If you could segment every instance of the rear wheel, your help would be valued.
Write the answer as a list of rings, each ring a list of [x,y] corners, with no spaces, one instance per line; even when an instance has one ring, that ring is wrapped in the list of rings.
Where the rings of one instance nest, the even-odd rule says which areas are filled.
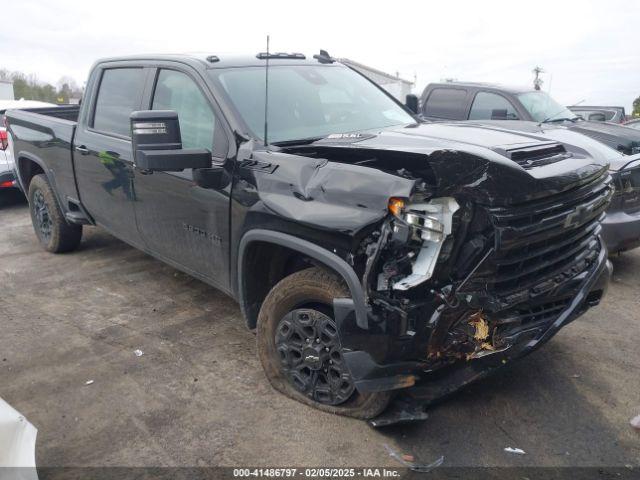
[[[77,248],[80,243],[82,235],[82,226],[70,224],[65,220],[54,194],[45,175],[40,174],[34,176],[29,186],[28,196],[31,216],[35,232],[42,246],[49,252],[58,253],[71,251]]]
[[[291,274],[274,286],[264,301],[259,314],[257,330],[258,353],[266,375],[274,388],[292,398],[321,410],[352,417],[366,419],[375,417],[385,409],[391,397],[389,392],[362,394],[357,391],[343,358],[337,327],[332,316],[332,299],[349,297],[348,289],[332,274],[320,268],[312,268]]]

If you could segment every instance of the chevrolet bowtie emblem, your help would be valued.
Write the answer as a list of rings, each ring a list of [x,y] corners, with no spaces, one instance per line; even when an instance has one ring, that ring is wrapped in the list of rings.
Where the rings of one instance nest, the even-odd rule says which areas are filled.
[[[564,224],[564,228],[569,228],[576,227],[585,223],[589,218],[591,214],[592,205],[579,205],[575,210],[566,217]]]

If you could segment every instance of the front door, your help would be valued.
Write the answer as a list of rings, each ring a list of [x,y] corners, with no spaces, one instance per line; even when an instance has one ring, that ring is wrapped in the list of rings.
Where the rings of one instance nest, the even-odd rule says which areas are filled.
[[[174,263],[224,290],[229,290],[229,236],[230,182],[221,181],[219,185],[207,189],[194,184],[193,173],[189,168],[181,172],[155,172],[144,175],[136,175],[135,191],[137,200],[135,206],[139,229],[148,248],[157,256]],[[210,100],[210,96],[204,83],[188,71],[160,68],[157,72],[151,96],[151,108],[155,110],[172,110],[178,113],[183,148],[206,148],[212,151],[212,164],[219,163],[229,170],[226,178],[231,179],[232,161],[224,163],[228,148],[228,140]]]

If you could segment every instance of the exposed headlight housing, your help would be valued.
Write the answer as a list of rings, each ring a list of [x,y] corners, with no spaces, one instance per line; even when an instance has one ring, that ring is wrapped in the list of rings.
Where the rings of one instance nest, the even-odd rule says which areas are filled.
[[[398,216],[404,220],[412,228],[414,237],[422,240],[422,245],[418,254],[412,264],[412,273],[392,284],[394,290],[407,290],[424,282],[432,277],[443,243],[452,232],[453,216],[460,207],[453,197],[443,197],[433,199],[426,203],[409,204],[404,205]]]
[[[417,235],[424,240],[435,242],[442,242],[444,237],[445,227],[440,218],[441,213],[437,214],[433,214],[433,212],[412,212],[405,213],[404,220],[414,228]]]

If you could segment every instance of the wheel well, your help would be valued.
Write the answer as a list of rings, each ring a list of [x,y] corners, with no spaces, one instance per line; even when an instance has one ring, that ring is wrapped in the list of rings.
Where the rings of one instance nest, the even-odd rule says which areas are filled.
[[[270,290],[281,280],[291,274],[309,267],[320,264],[313,259],[295,250],[272,243],[257,241],[249,244],[245,253],[242,266],[245,270],[244,283],[240,288],[244,288],[244,301],[247,326],[252,329],[256,327],[258,315],[262,304]]]
[[[18,159],[19,171],[22,183],[26,192],[28,192],[29,187],[30,183],[34,176],[45,173],[40,165],[34,161],[27,158],[22,157]]]

